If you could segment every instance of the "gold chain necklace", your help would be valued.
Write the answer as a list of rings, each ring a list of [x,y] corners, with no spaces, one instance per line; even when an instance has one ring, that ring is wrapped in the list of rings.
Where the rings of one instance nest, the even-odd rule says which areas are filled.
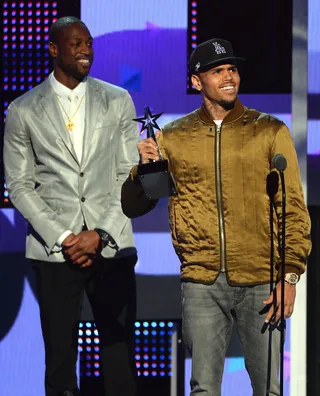
[[[70,131],[71,131],[74,129],[75,125],[73,121],[71,120],[74,118],[78,111],[84,98],[84,95],[83,95],[77,108],[74,114],[70,117],[67,113],[58,96],[57,95],[57,99],[60,105],[68,120],[69,121],[65,124],[67,129]]]

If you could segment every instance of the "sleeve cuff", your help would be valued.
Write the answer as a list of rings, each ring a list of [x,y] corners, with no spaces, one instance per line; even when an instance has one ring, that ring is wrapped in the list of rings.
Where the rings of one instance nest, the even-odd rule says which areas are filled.
[[[303,273],[304,271],[301,269],[293,265],[287,264],[285,266],[285,274],[290,273],[294,273],[296,274],[300,277]],[[281,270],[280,268],[278,274],[277,279],[280,280],[281,276]]]
[[[71,234],[72,234],[72,231],[70,230],[68,230],[64,232],[58,239],[55,246],[54,245],[53,251],[60,251],[62,248],[62,244],[65,239]]]

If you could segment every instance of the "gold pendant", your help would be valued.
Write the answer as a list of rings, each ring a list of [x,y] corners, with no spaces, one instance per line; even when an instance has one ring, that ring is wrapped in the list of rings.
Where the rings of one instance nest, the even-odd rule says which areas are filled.
[[[66,123],[66,128],[70,131],[72,131],[74,128],[75,124],[70,120]]]

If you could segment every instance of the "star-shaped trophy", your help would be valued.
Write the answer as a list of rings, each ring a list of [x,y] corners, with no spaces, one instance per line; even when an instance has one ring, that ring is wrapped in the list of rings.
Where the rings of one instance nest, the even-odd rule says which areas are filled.
[[[136,121],[140,123],[142,123],[140,134],[142,134],[144,130],[147,130],[147,138],[151,137],[151,138],[155,139],[155,136],[153,128],[160,130],[160,128],[157,123],[156,120],[164,113],[160,113],[153,115],[150,110],[148,106],[145,107],[145,112],[144,117],[142,117],[134,119],[134,121]]]
[[[146,129],[147,133],[147,138],[151,138],[156,142],[160,159],[157,161],[150,160],[150,163],[138,164],[138,176],[145,194],[148,199],[152,200],[175,195],[176,191],[174,180],[172,175],[169,171],[168,161],[162,157],[161,153],[155,134],[154,129],[161,130],[156,121],[164,113],[152,114],[148,106],[146,106],[144,116],[133,120],[142,124],[141,131],[141,135]]]

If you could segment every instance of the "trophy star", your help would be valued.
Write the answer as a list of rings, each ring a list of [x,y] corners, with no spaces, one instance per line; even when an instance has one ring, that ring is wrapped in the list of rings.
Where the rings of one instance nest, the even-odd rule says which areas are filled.
[[[161,129],[158,125],[156,121],[163,113],[153,114],[151,112],[148,106],[146,106],[145,109],[145,113],[143,117],[141,117],[134,119],[133,120],[138,122],[142,124],[140,134],[142,134],[144,130],[148,130],[148,127],[151,126],[151,127],[156,129],[159,130]]]

